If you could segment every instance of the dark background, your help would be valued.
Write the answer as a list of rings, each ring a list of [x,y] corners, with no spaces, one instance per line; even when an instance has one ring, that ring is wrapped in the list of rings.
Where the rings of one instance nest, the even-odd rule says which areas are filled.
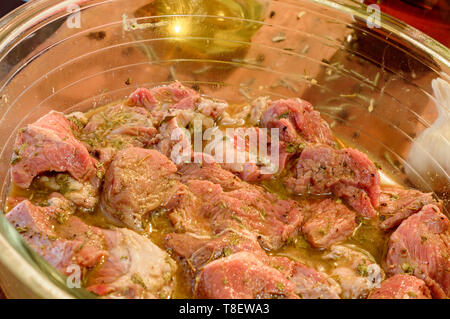
[[[2,16],[6,14],[22,4],[26,2],[27,1],[15,0],[2,0],[0,6],[0,16]]]

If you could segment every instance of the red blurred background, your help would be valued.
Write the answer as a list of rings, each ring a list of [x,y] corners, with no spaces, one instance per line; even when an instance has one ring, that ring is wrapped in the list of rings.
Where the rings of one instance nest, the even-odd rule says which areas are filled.
[[[391,15],[411,25],[437,40],[448,47],[450,47],[450,0],[383,0],[379,1],[369,0],[365,4],[377,4],[380,6],[381,12]]]
[[[429,35],[448,47],[450,47],[450,0],[364,0],[364,4],[378,4],[383,12],[393,16],[411,25]],[[0,9],[0,16],[2,16],[25,2],[21,0],[1,0]]]

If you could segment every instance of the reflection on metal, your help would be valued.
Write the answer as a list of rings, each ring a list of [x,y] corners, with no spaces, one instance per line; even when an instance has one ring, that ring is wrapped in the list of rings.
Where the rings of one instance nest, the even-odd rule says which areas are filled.
[[[408,165],[406,168],[407,175],[416,186],[425,189],[431,189],[439,193],[448,193],[450,190],[450,84],[446,81],[442,79],[434,79],[432,82],[433,94],[436,99],[436,107],[438,111],[438,116],[433,125],[423,131],[415,140],[412,145],[407,159]]]
[[[169,38],[173,41],[183,42],[177,49],[183,51],[184,58],[205,58],[226,60],[230,61],[234,58],[244,57],[248,47],[245,43],[250,42],[252,37],[261,25],[258,21],[262,21],[264,16],[268,1],[262,0],[198,0],[194,1],[188,0],[156,0],[134,11],[138,26],[149,24],[155,27],[152,31],[165,38]],[[174,53],[166,48],[159,54],[168,59]]]

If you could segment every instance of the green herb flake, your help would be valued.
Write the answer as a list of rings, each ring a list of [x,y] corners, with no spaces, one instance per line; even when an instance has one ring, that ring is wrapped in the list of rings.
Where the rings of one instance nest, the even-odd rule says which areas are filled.
[[[288,118],[289,114],[289,112],[285,112],[281,114],[278,116],[278,119]]]
[[[307,249],[311,248],[311,247],[308,241],[302,236],[298,236],[296,240],[294,240],[294,243],[296,248]]]
[[[283,291],[285,288],[284,284],[280,282],[277,282],[276,285],[277,289],[281,291]]]
[[[58,212],[55,214],[55,218],[58,224],[65,224],[65,222],[66,222],[68,218],[67,214],[66,214],[63,212]]]
[[[301,143],[302,144],[297,144],[289,143],[286,148],[286,152],[291,153],[295,153],[304,149],[305,148],[305,144]]]
[[[222,256],[226,257],[230,256],[233,252],[232,249],[228,248],[230,247],[227,247],[223,248],[222,252]]]
[[[141,286],[145,289],[147,288],[145,283],[141,276],[139,274],[135,273],[134,273],[131,278],[131,281],[136,284]]]
[[[401,267],[404,272],[404,273],[412,275],[414,272],[414,268],[411,264],[407,263],[403,263],[401,266]]]
[[[427,237],[425,236],[421,236],[421,244],[422,244],[426,243],[424,242],[427,241]]]
[[[100,179],[102,179],[104,176],[104,172],[101,170],[97,170],[96,172],[96,176]]]
[[[80,252],[85,245],[86,243],[86,241],[83,241],[81,245],[75,250],[76,253]]]
[[[56,182],[60,187],[60,193],[64,195],[69,192],[72,191],[70,187],[69,176],[65,174],[58,174],[56,178]]]
[[[362,263],[357,266],[357,273],[361,276],[366,277],[368,276],[368,272],[367,267],[365,264]]]
[[[238,222],[241,224],[242,224],[242,222],[241,218],[240,218],[237,216],[233,214],[232,216],[231,214],[232,219],[236,220]]]
[[[20,233],[24,233],[28,231],[30,229],[26,226],[22,227],[16,227],[16,230]]]
[[[19,161],[23,158],[22,157],[16,154],[14,154],[12,159],[11,161],[11,165],[13,165],[19,162],[21,162]]]
[[[280,33],[276,35],[276,36],[272,38],[272,42],[276,43],[281,42],[286,40],[286,34],[284,32],[280,32]]]
[[[416,298],[418,297],[416,293],[412,291],[409,291],[408,294],[409,297]]]
[[[22,154],[21,153],[28,145],[27,143],[23,143],[20,147],[18,151],[17,152],[18,155]]]
[[[240,238],[238,235],[234,234],[233,235],[230,241],[230,243],[233,245],[237,245],[239,244],[241,239]]]

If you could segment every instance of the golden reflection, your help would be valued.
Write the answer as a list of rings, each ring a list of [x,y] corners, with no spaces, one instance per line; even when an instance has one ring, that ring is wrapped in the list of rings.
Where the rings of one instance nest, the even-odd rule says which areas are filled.
[[[155,0],[135,11],[135,17],[140,18],[138,23],[155,23],[164,21],[168,23],[153,31],[162,37],[175,38],[176,44],[168,42],[164,48],[155,48],[161,58],[172,58],[177,55],[186,58],[196,58],[230,60],[243,57],[247,51],[247,45],[242,43],[250,42],[251,38],[260,27],[260,23],[244,21],[241,19],[262,20],[264,16],[267,1],[263,0]],[[147,17],[164,15],[200,15],[200,17],[181,16],[144,19]]]

